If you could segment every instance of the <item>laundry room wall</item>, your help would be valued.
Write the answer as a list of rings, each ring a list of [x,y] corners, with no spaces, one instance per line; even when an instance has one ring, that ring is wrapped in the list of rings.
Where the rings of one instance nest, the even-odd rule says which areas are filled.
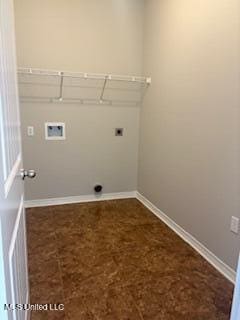
[[[230,231],[231,216],[240,217],[240,133],[240,81],[239,77],[240,35],[240,4],[238,0],[201,0],[147,0],[145,12],[144,72],[152,76],[152,84],[145,96],[141,117],[139,180],[138,191],[179,225],[186,230],[218,257],[232,268],[236,268],[240,245],[240,236]]]
[[[93,194],[94,183],[100,183],[104,185],[103,193],[123,192],[136,190],[137,182],[138,137],[139,127],[139,108],[130,106],[112,106],[47,103],[28,103],[21,103],[23,151],[24,167],[36,169],[37,173],[37,179],[25,181],[26,199],[30,200],[85,195]],[[47,1],[15,0],[15,10],[18,66],[60,70],[76,72],[81,71],[85,72],[119,74],[138,75],[142,74],[143,20],[143,0],[100,0],[79,1],[75,0],[57,0]],[[66,128],[66,141],[46,141],[44,134],[44,122],[65,122]],[[116,127],[124,128],[124,137],[115,137],[114,131]],[[34,126],[34,136],[27,136],[27,126]]]

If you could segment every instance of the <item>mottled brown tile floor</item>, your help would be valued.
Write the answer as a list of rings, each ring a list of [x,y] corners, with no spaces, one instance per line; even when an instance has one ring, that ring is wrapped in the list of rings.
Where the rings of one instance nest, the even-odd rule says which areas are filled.
[[[227,320],[229,317],[233,286],[188,245],[135,199],[112,201],[27,209],[27,223],[31,303],[65,303],[65,311],[32,312],[32,320],[86,320],[90,319],[107,320],[216,320]]]

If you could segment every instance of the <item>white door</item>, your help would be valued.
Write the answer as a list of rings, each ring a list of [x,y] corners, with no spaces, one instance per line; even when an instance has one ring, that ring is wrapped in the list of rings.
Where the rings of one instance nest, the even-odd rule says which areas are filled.
[[[239,320],[240,318],[240,256],[239,258],[239,263],[237,273],[235,288],[233,302],[232,307],[231,320]]]
[[[26,245],[25,224],[23,181],[20,175],[20,171],[22,167],[19,108],[18,99],[16,68],[15,42],[14,29],[14,13],[12,0],[0,0],[0,320],[24,320],[27,315],[26,311],[10,310],[3,310],[9,308],[14,308],[14,304],[23,304],[27,303],[29,293],[28,284]]]

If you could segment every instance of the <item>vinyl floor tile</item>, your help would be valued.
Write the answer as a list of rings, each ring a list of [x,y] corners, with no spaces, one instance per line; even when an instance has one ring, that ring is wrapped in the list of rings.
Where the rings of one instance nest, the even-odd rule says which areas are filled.
[[[65,311],[32,311],[31,320],[229,320],[233,289],[230,283],[193,249],[135,199],[128,199],[79,204],[75,204],[42,208],[27,209],[27,235],[29,260],[30,296],[31,303],[64,303]]]

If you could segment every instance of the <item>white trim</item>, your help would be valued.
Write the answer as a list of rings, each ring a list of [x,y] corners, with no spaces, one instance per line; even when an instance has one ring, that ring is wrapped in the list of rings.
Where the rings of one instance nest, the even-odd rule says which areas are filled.
[[[31,314],[31,309],[27,309],[25,313],[25,320],[30,320]],[[26,300],[26,304],[29,304],[30,303],[29,298],[29,290],[27,291]]]
[[[14,250],[20,223],[21,217],[23,213],[24,199],[22,195],[20,202],[14,227],[10,243],[8,254],[9,263],[10,273],[10,284],[11,288],[12,302],[11,302],[14,306],[17,302],[15,300],[15,292],[14,285],[15,281],[14,278],[12,261],[13,255]],[[14,320],[16,320],[16,311],[14,311],[13,316]]]
[[[240,257],[239,255],[239,259],[237,272],[236,283],[235,287],[233,300],[232,307],[231,316],[231,320],[239,320],[240,316]]]
[[[236,272],[222,261],[208,249],[195,238],[176,223],[164,213],[153,204],[146,198],[138,192],[136,192],[136,196],[139,201],[146,207],[155,215],[160,219],[170,228],[199,253],[202,256],[222,274],[229,280],[234,284],[236,279]]]
[[[0,284],[1,284],[0,305],[2,306],[6,303],[7,299],[6,294],[6,285],[4,267],[4,254],[3,250],[4,250],[3,244],[2,231],[2,226],[0,222]],[[9,318],[6,311],[5,312],[4,308],[0,308],[0,318],[3,320],[9,320]]]
[[[10,190],[15,178],[18,173],[20,169],[21,161],[21,154],[19,153],[10,173],[6,180],[4,184],[5,198],[6,198]]]
[[[58,198],[42,199],[25,201],[25,208],[38,207],[57,205],[70,204],[75,203],[96,202],[94,201],[112,200],[121,199],[136,198],[136,191],[131,191],[129,192],[111,193],[99,195],[89,195],[77,196]]]
[[[25,197],[21,196],[20,204],[19,206],[17,215],[13,231],[10,243],[9,250],[9,262],[10,262],[12,257],[14,248],[17,235],[17,234],[19,227],[20,219],[22,215],[23,210],[24,198]]]

